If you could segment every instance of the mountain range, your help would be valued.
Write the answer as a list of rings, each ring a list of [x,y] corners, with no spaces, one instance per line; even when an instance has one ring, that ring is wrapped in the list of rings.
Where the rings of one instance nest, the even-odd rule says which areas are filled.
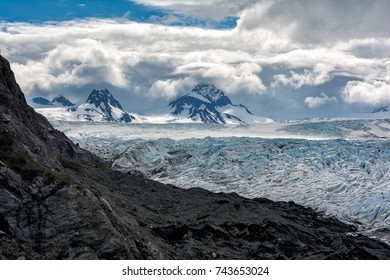
[[[63,96],[59,96],[54,98],[50,101],[50,100],[43,97],[36,97],[32,99],[32,101],[34,104],[46,106],[59,106],[70,107],[76,105]]]
[[[165,119],[165,122],[198,122],[209,123],[232,124],[242,124],[272,122],[271,119],[256,116],[251,113],[247,107],[241,104],[235,105],[227,95],[221,90],[212,85],[203,83],[196,86],[189,92],[171,101],[166,108],[166,113],[161,119]],[[115,99],[111,92],[107,89],[98,90],[94,89],[85,102],[77,106],[71,105],[72,103],[64,97],[55,98],[51,101],[42,97],[33,98],[33,102],[36,104],[44,105],[44,108],[36,108],[37,111],[50,119],[54,119],[74,121],[97,121],[120,122],[128,123],[133,122],[150,122],[145,115],[130,114],[124,110],[119,101]],[[61,104],[61,107],[54,107],[47,105]],[[65,109],[64,106],[70,107]]]
[[[84,121],[120,122],[125,123],[133,122],[136,118],[132,115],[126,112],[122,107],[119,101],[106,89],[98,90],[94,89],[89,95],[85,102],[77,106],[71,102],[66,98],[62,96],[55,98],[51,101],[43,97],[36,97],[32,99],[32,103],[31,105],[35,107],[35,110],[51,120]],[[38,107],[34,105],[38,103]]]

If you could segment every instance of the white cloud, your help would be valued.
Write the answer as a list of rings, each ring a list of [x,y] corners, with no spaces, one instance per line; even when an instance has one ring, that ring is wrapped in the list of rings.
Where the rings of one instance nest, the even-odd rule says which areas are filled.
[[[212,82],[233,94],[243,92],[255,94],[262,93],[265,89],[260,77],[261,68],[251,54],[251,46],[246,50],[237,50],[241,38],[234,37],[234,31],[207,30],[188,27],[172,27],[149,24],[92,19],[81,21],[71,21],[58,24],[33,25],[27,24],[5,24],[6,32],[0,32],[0,46],[10,57],[23,90],[28,93],[34,89],[50,91],[65,85],[84,85],[104,82],[117,87],[138,87],[136,92],[147,93],[157,93],[155,85],[168,84],[161,81],[174,78],[184,81],[192,81],[192,85],[205,80]],[[164,92],[159,85],[160,94],[167,97],[180,92],[172,93],[172,87]],[[155,89],[150,90],[153,84]]]
[[[124,64],[127,66],[135,66],[138,62],[138,56],[133,54],[122,52],[104,45],[100,42],[88,39],[78,39],[70,45],[63,43],[57,45],[54,49],[48,50],[44,59],[36,61],[29,60],[24,63],[14,63],[13,65],[19,82],[23,90],[27,93],[36,87],[40,89],[49,91],[61,86],[70,86],[68,85],[80,86],[97,83],[104,81],[118,87],[126,87],[128,83],[125,76],[124,69]]]
[[[261,65],[284,65],[293,69],[308,69],[301,73],[296,70],[291,70],[290,75],[282,74],[276,75],[273,85],[288,85],[297,88],[307,85],[321,85],[336,75],[351,76],[363,79],[387,79],[389,75],[390,58],[363,58],[353,55],[349,51],[360,42],[345,42],[330,48],[292,49],[297,47],[267,32],[241,33],[236,30],[210,30],[188,27],[174,27],[137,23],[126,21],[122,22],[92,19],[81,21],[71,21],[54,24],[37,25],[18,23],[19,24],[3,23],[0,35],[0,47],[18,69],[17,75],[23,89],[28,93],[33,89],[53,90],[66,84],[82,85],[102,81],[120,87],[132,86],[137,87],[137,92],[148,92],[155,81],[170,79],[174,76],[181,78],[190,77],[194,83],[206,79],[219,85],[232,94],[243,92],[250,93],[263,93],[266,89],[262,81]],[[374,46],[387,45],[387,41],[373,39]],[[148,69],[142,68],[147,63]]]
[[[279,74],[274,76],[275,81],[271,83],[271,87],[276,87],[282,85],[287,85],[291,86],[296,89],[300,88],[303,86],[308,85],[313,86],[317,85],[321,85],[331,80],[330,72],[332,69],[331,67],[323,64],[317,64],[312,71],[305,69],[302,74],[297,73],[294,71],[290,71],[290,76],[283,74]]]
[[[322,1],[316,6],[309,1],[300,1],[298,6],[297,0],[259,1],[212,0],[208,1],[166,1],[138,0],[145,4],[151,4],[198,16],[206,9],[210,13],[203,15],[215,19],[233,15],[240,16],[238,26],[231,30],[219,30],[191,27],[166,26],[157,23],[176,22],[175,16],[156,18],[156,23],[137,23],[124,19],[111,20],[93,19],[37,24],[0,22],[0,46],[3,55],[11,61],[18,81],[27,95],[53,94],[68,86],[79,87],[72,94],[80,94],[82,88],[111,85],[131,96],[130,100],[142,105],[149,97],[159,98],[162,103],[186,91],[199,82],[210,82],[221,88],[233,98],[249,98],[261,96],[262,103],[255,107],[267,106],[276,100],[289,106],[293,104],[307,108],[301,101],[307,96],[311,100],[313,92],[329,91],[315,88],[324,84],[331,87],[332,79],[341,76],[367,83],[371,80],[390,82],[390,39],[389,28],[380,27],[374,32],[376,17],[366,15],[360,19],[367,24],[367,32],[359,31],[360,23],[353,30],[340,28],[340,32],[334,28],[342,26],[343,16],[338,12],[332,15],[326,14],[341,5],[340,10],[345,11],[344,2],[334,0]],[[351,7],[351,14],[345,15],[346,27],[355,15],[360,15],[367,2]],[[279,84],[301,90],[299,96],[284,94],[284,89],[278,90]],[[356,99],[354,93],[358,86],[349,83],[346,88],[351,93],[351,104]],[[375,0],[366,13],[372,13],[381,2],[385,6],[386,2]],[[319,19],[319,27],[313,23],[314,17]],[[327,21],[334,16],[334,21],[325,26]],[[383,26],[388,22],[387,18],[382,20]],[[272,88],[266,88],[269,82]],[[323,42],[316,37],[324,38]],[[314,87],[308,89],[303,86]]]
[[[330,97],[324,93],[322,92],[319,97],[314,97],[310,96],[306,98],[304,102],[305,102],[310,109],[315,108],[326,105],[327,104],[333,103],[337,103],[337,98],[335,97]]]
[[[193,85],[193,81],[191,81],[191,78],[187,77],[185,78],[173,80],[169,79],[165,80],[159,80],[155,81],[149,90],[148,94],[154,97],[165,96],[168,100],[172,99],[179,93],[184,93],[187,89],[189,86]]]
[[[200,0],[196,1],[190,0],[134,0],[145,5],[149,5],[200,18],[207,18],[220,21],[228,16],[239,16],[238,31],[243,32],[257,30],[267,30],[283,38],[288,38],[294,42],[313,44],[332,44],[340,40],[345,40],[378,37],[390,37],[390,29],[384,23],[388,21],[388,12],[390,8],[390,1],[386,0],[331,0],[313,1],[291,0]]]
[[[225,64],[221,62],[215,63],[190,63],[184,66],[178,68],[176,73],[182,74],[183,73],[188,73],[196,80],[207,81],[214,84],[219,87],[224,89],[228,93],[233,94],[237,92],[244,92],[250,94],[260,94],[264,92],[266,88],[258,75],[261,71],[261,67],[255,63],[237,63]]]
[[[266,88],[257,74],[261,72],[261,68],[259,65],[252,63],[241,63],[230,65],[231,64],[194,62],[176,68],[176,70],[173,75],[181,78],[160,80],[155,81],[151,87],[148,93],[153,96],[165,96],[169,99],[171,99],[177,95],[184,93],[201,81],[211,83],[224,90],[226,93],[234,95],[236,93],[257,94],[263,94]]]
[[[337,0],[310,1],[292,0],[261,0],[255,5],[243,10],[238,21],[238,28],[243,31],[247,30],[266,29],[295,42],[306,44],[332,44],[340,40],[345,40],[375,37],[390,37],[390,31],[384,23],[388,21],[388,12],[390,9],[390,2],[386,0],[374,0],[370,1],[360,0],[345,0],[341,1]]]
[[[348,103],[357,103],[373,105],[390,104],[390,84],[385,81],[371,80],[367,82],[357,81],[349,81],[345,87],[343,91],[343,96],[344,100]]]

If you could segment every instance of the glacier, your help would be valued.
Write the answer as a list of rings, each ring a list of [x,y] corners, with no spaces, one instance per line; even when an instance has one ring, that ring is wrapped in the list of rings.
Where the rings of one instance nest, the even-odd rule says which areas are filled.
[[[335,217],[347,223],[356,225],[360,232],[390,242],[390,120],[307,120],[248,125],[195,124],[159,124],[83,123],[53,121],[54,126],[62,131],[81,146],[113,162],[112,168],[125,172],[140,172],[153,179],[183,188],[198,187],[217,192],[235,192],[248,198],[263,197],[276,201],[293,201],[299,204],[313,208],[327,216]]]

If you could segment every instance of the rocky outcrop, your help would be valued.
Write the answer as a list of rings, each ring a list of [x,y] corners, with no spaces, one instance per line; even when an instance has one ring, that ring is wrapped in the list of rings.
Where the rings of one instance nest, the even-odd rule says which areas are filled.
[[[0,259],[208,259],[212,258],[233,259],[390,259],[390,248],[385,244],[354,233],[355,229],[336,220],[322,217],[310,209],[304,208],[293,203],[277,203],[263,199],[249,200],[234,194],[216,194],[200,189],[183,190],[170,185],[164,185],[142,177],[111,170],[109,163],[80,148],[49,124],[46,119],[27,106],[24,96],[16,82],[8,62],[0,56]]]

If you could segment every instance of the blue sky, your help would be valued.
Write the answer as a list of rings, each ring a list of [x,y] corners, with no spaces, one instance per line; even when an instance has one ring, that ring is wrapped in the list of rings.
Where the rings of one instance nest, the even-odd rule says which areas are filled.
[[[161,16],[164,14],[160,9],[156,9],[132,2],[124,0],[113,0],[109,1],[97,0],[90,1],[64,0],[38,0],[34,1],[24,0],[0,0],[1,19],[8,21],[42,22],[45,21],[56,21],[69,20],[77,18],[93,17],[102,18],[118,18],[130,16],[134,19],[141,21],[145,21],[151,16]],[[129,10],[130,13],[126,15]]]
[[[39,0],[35,1],[23,0],[0,0],[0,20],[12,22],[21,22],[42,23],[48,21],[62,21],[86,18],[105,18],[126,19],[138,22],[145,22],[152,23],[157,21],[161,24],[161,19],[170,15],[174,15],[177,19],[172,22],[164,22],[164,24],[175,26],[195,26],[222,29],[235,28],[237,17],[229,16],[219,20],[196,18],[173,10],[168,7],[163,8],[159,7],[150,6],[128,0],[87,0],[83,1],[73,0]]]
[[[344,116],[358,113],[371,112],[375,107],[390,105],[390,20],[388,16],[390,0],[333,0],[313,1],[291,0],[150,0],[78,1],[70,0],[46,1],[6,1],[0,0],[0,48],[3,54],[11,63],[18,81],[28,98],[39,96],[52,98],[62,94],[75,102],[83,102],[94,88],[108,88],[121,102],[128,111],[141,113],[155,110],[167,105],[169,101],[185,93],[198,83],[205,82],[212,83],[226,92],[234,103],[242,103],[257,115],[278,119]]]

